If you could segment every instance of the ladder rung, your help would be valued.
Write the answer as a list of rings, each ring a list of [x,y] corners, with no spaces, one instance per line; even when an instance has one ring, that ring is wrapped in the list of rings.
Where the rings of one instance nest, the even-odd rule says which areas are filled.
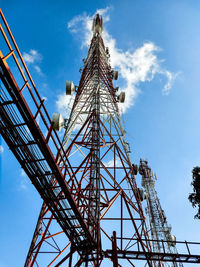
[[[50,175],[53,176],[55,174],[51,173],[45,173],[47,174],[43,174],[37,175],[37,178],[42,178]]]
[[[33,141],[30,142],[26,144],[14,145],[12,146],[15,148],[22,147],[26,147],[30,145],[36,145],[37,143]]]
[[[40,159],[32,160],[27,160],[27,159],[23,161],[25,164],[28,163],[33,163],[42,161],[46,161],[46,159],[44,158]]]
[[[0,103],[0,106],[4,106],[12,104],[15,104],[16,102],[17,101],[8,100],[10,101],[6,101],[2,103]]]
[[[1,130],[5,130],[4,129],[8,130],[19,127],[27,125],[26,123],[20,123],[22,124],[11,125],[13,126],[8,126],[0,127]]]
[[[66,208],[68,209],[59,209],[59,211],[68,211],[73,209],[70,208]]]

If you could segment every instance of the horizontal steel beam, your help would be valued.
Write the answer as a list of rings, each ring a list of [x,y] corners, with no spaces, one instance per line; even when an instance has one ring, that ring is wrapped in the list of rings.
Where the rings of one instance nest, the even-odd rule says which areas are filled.
[[[116,253],[118,258],[123,259],[127,259],[132,260],[130,259],[141,260],[148,260],[156,261],[175,262],[194,263],[200,263],[200,255],[184,254],[179,253],[177,254],[164,253],[152,252],[136,251],[132,251],[118,250],[114,252],[113,250],[106,250],[104,254],[106,258],[111,258],[113,257],[113,253]]]

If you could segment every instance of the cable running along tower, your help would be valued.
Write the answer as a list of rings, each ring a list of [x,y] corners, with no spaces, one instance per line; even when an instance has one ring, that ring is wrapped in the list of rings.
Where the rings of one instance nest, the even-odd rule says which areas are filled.
[[[87,57],[84,61],[84,66],[78,86],[74,86],[73,82],[66,82],[66,95],[76,95],[69,119],[63,119],[61,115],[54,113],[52,121],[45,107],[44,100],[40,96],[23,59],[1,10],[0,9],[1,20],[0,29],[1,33],[0,48],[0,103],[1,113],[0,130],[3,138],[44,201],[38,218],[32,240],[25,263],[25,267],[40,266],[101,266],[135,266],[135,260],[142,261],[148,266],[156,266],[156,262],[188,262],[195,263],[200,262],[200,256],[192,254],[189,249],[187,253],[177,254],[159,249],[154,249],[156,245],[150,239],[142,206],[142,190],[137,187],[135,176],[137,169],[135,165],[131,163],[129,152],[120,117],[118,106],[118,102],[124,103],[125,94],[113,86],[113,80],[117,80],[118,72],[112,69],[109,62],[109,50],[104,45],[102,37],[103,25],[101,16],[96,15],[93,22],[93,35]],[[64,126],[64,136],[61,142],[56,131],[60,130]],[[189,243],[181,242],[188,247]],[[40,116],[40,125],[37,121]]]

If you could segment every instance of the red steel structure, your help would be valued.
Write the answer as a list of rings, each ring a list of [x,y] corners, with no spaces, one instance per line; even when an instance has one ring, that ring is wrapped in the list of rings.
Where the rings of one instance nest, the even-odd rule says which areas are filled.
[[[155,188],[155,180],[157,180],[156,175],[152,171],[148,164],[147,160],[140,159],[139,172],[142,177],[142,186],[145,190],[144,195],[144,199],[146,199],[147,206],[146,207],[146,212],[148,215],[151,235],[151,239],[167,241],[162,243],[160,242],[153,242],[152,247],[153,252],[160,252],[164,251],[168,254],[177,254],[178,252],[176,246],[176,242],[170,242],[172,241],[176,241],[176,237],[171,234],[172,227],[168,224],[166,215],[164,211],[161,206],[160,201],[157,195]],[[183,267],[182,263],[173,262],[170,266],[177,267]],[[157,265],[163,267],[168,266],[168,263],[158,262]]]
[[[162,261],[200,263],[200,255],[193,254],[189,248],[190,242],[182,242],[187,248],[186,252],[177,254],[153,252],[151,247],[155,240],[150,240],[141,202],[141,195],[134,175],[135,169],[130,159],[129,150],[125,137],[119,113],[118,102],[124,102],[124,92],[119,94],[113,84],[113,79],[117,79],[117,72],[111,69],[109,62],[109,50],[105,48],[101,34],[103,29],[102,19],[99,15],[95,16],[93,24],[93,36],[78,87],[74,87],[72,83],[67,82],[67,93],[77,91],[70,117],[65,122],[65,134],[61,143],[55,130],[57,122],[51,120],[28,70],[1,10],[0,9],[1,20],[0,29],[1,33],[0,48],[0,88],[1,92],[0,101],[1,115],[0,130],[1,134],[4,139],[44,201],[41,210],[26,261],[24,266],[87,266],[91,264],[95,266],[135,266],[135,260],[142,260],[147,266],[156,266],[156,262]],[[40,125],[36,122],[39,115],[41,119]],[[162,244],[166,241],[156,240]]]

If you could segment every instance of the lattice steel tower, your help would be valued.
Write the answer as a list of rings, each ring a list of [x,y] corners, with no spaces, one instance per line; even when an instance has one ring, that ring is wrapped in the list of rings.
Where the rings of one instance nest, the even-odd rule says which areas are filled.
[[[144,194],[144,198],[146,199],[147,205],[146,211],[149,219],[151,235],[152,240],[156,240],[152,243],[153,247],[153,251],[158,253],[163,252],[177,254],[176,243],[176,237],[171,234],[171,227],[168,223],[165,213],[161,206],[160,201],[157,195],[155,188],[155,182],[156,176],[151,170],[148,164],[147,160],[140,159],[139,172],[142,176],[142,185],[145,191]],[[157,262],[156,266],[169,266],[168,263],[161,262]],[[183,266],[182,263],[178,263],[174,262],[171,266]],[[162,244],[161,240],[168,241],[163,243]]]
[[[76,94],[73,106],[69,118],[64,121],[60,114],[53,114],[54,128],[59,131],[63,125],[65,130],[62,146],[72,168],[72,177],[65,172],[65,180],[75,201],[77,208],[80,212],[84,222],[86,224],[91,235],[92,241],[87,241],[83,246],[77,242],[77,239],[71,238],[71,242],[72,246],[71,251],[79,251],[80,258],[77,264],[87,264],[89,262],[98,267],[104,258],[108,257],[112,259],[112,255],[106,254],[105,249],[112,246],[113,234],[114,229],[118,235],[115,247],[125,251],[129,247],[139,247],[144,253],[151,250],[150,242],[141,240],[148,240],[147,229],[141,203],[139,191],[136,184],[133,167],[129,155],[129,149],[126,142],[118,108],[118,102],[123,103],[125,98],[125,92],[119,92],[113,85],[113,80],[117,80],[118,76],[118,72],[112,69],[109,62],[109,50],[104,45],[102,37],[103,23],[101,16],[96,15],[93,21],[92,31],[93,35],[88,53],[87,58],[83,60],[84,66],[81,75],[79,86],[74,86],[73,82],[66,81],[66,94],[71,95]],[[40,227],[42,223],[45,210],[45,203],[42,208],[31,247],[27,259],[27,266],[32,266],[37,259],[34,255],[39,255],[40,251],[37,251],[37,244],[40,244],[42,235]],[[62,169],[62,164],[61,157],[56,160]],[[152,263],[151,260],[147,259],[146,261],[151,267]],[[133,265],[129,258],[126,265]],[[75,223],[74,228],[79,227]],[[79,232],[80,236],[83,232]]]

